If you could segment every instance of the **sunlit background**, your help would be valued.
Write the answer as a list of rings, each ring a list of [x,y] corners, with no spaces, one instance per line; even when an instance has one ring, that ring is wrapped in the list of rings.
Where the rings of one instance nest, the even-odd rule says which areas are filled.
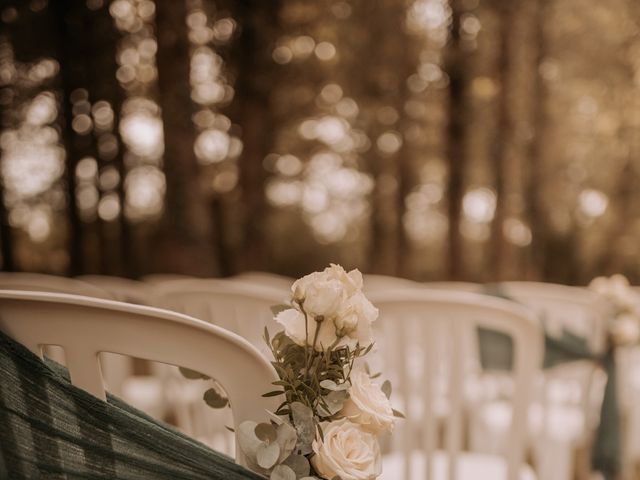
[[[98,273],[135,277],[158,271],[222,277],[250,269],[297,275],[334,261],[366,271],[426,280],[439,279],[493,280],[532,279],[583,284],[597,275],[620,272],[640,282],[640,3],[636,0],[316,0],[91,0],[71,2],[14,0],[1,2],[0,62],[1,269],[65,274]]]

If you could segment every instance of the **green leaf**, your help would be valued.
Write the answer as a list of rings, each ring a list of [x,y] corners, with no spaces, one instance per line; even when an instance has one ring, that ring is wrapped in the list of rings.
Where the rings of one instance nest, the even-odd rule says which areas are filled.
[[[276,316],[283,311],[287,310],[292,308],[291,305],[285,304],[277,304],[279,305],[274,305],[270,307],[271,311],[272,312],[274,316]]]
[[[308,476],[310,472],[310,465],[308,460],[305,456],[296,454],[292,454],[284,460],[283,464],[289,466],[295,473],[297,478],[300,478]]]
[[[197,371],[193,370],[183,367],[178,367],[179,370],[182,375],[186,378],[192,380],[200,380],[198,379],[206,380],[210,380],[210,377],[207,376]]]
[[[261,467],[267,469],[273,467],[276,463],[280,455],[280,446],[276,443],[272,443],[268,444],[264,443],[257,447],[256,456],[257,464]]]
[[[285,465],[277,465],[272,471],[270,476],[270,480],[296,480],[296,475],[294,471],[289,467]]]
[[[271,443],[275,441],[277,437],[277,432],[275,427],[269,423],[259,423],[256,427],[254,432],[257,438],[265,442]],[[264,468],[269,468],[268,466]]]
[[[395,417],[402,418],[406,418],[404,414],[401,412],[395,409],[392,409],[393,414]]]
[[[392,392],[392,388],[391,384],[389,380],[385,380],[382,385],[381,388],[381,389],[388,399],[390,398]]]
[[[365,350],[364,352],[361,356],[367,355],[372,349],[374,347],[375,343],[371,343]]]
[[[276,390],[278,391],[274,391],[268,392],[262,395],[262,397],[272,397],[280,395],[284,393],[282,390]]]
[[[219,409],[228,406],[228,399],[222,395],[214,388],[211,388],[204,392],[203,398],[206,404],[213,408]]]

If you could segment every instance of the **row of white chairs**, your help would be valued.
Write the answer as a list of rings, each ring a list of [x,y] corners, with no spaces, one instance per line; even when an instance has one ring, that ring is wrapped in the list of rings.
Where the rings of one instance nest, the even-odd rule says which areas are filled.
[[[573,365],[542,375],[539,368],[542,351],[542,330],[539,318],[544,315],[546,331],[559,333],[563,327],[587,338],[593,349],[602,348],[606,307],[591,293],[579,288],[524,282],[510,282],[502,285],[505,294],[530,308],[484,295],[482,285],[448,282],[423,284],[391,277],[369,275],[364,277],[367,296],[382,310],[378,326],[378,362],[395,383],[399,408],[405,410],[409,420],[401,423],[386,455],[388,478],[402,478],[397,472],[403,470],[405,478],[425,478],[425,463],[431,464],[435,478],[455,478],[455,466],[447,473],[445,458],[457,458],[459,478],[533,478],[530,469],[518,476],[525,452],[531,452],[539,478],[572,479],[574,450],[587,447],[597,419],[598,390],[595,386],[595,370],[591,364]],[[276,331],[269,307],[287,299],[292,279],[258,272],[241,275],[231,280],[205,280],[182,277],[150,277],[143,282],[96,276],[68,279],[30,274],[0,274],[0,288],[75,293],[88,297],[103,298],[159,307],[178,312],[233,331],[267,354],[261,338],[264,325]],[[203,419],[213,415],[204,405],[193,383],[184,382],[170,369],[158,366],[155,375],[163,379],[162,387],[173,384],[167,403],[183,430],[205,440],[221,437],[220,423],[230,420],[217,418],[202,429]],[[478,325],[508,332],[515,340],[517,359],[511,376],[481,374],[474,330]],[[121,379],[104,372],[110,389],[125,396],[131,372],[119,367]],[[220,443],[208,442],[223,450],[229,448],[228,438]],[[150,381],[151,399],[162,395]],[[448,456],[436,448],[439,444],[447,447]],[[438,440],[442,431],[446,434],[444,443]],[[460,453],[464,446],[475,453]],[[118,362],[111,358],[102,367]],[[508,462],[494,462],[502,455]]]

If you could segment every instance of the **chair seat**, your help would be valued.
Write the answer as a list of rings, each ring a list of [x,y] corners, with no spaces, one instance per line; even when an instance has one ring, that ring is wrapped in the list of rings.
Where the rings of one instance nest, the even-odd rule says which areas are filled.
[[[461,452],[457,458],[458,468],[456,480],[507,480],[507,463],[502,457],[468,452]],[[380,480],[398,480],[404,478],[405,469],[403,452],[395,452],[383,457],[383,472]],[[432,480],[448,480],[448,455],[443,451],[436,451],[433,456]],[[422,451],[414,450],[411,454],[411,479],[426,479],[426,458]],[[530,465],[522,465],[519,480],[537,480],[536,476]]]

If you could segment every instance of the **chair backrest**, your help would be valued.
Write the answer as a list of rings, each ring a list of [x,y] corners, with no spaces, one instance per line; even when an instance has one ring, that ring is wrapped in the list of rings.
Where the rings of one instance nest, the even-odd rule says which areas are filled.
[[[593,292],[583,288],[543,282],[512,281],[499,283],[501,290],[509,297],[527,306],[535,311],[551,334],[559,334],[563,328],[586,339],[593,350],[600,351],[605,347],[606,323],[609,308],[602,298]]]
[[[437,281],[433,282],[429,282],[421,283],[424,287],[441,290],[448,290],[461,291],[473,293],[483,293],[483,288],[482,284],[475,283],[471,282],[453,281]]]
[[[513,340],[513,367],[514,393],[512,397],[513,413],[507,458],[509,480],[516,480],[524,458],[527,411],[535,376],[542,363],[543,337],[539,324],[527,308],[506,300],[471,293],[430,290],[422,288],[413,290],[380,291],[369,294],[370,300],[380,309],[380,317],[377,322],[379,353],[384,363],[385,375],[390,374],[406,415],[403,444],[405,479],[411,478],[410,452],[416,438],[422,438],[421,448],[426,456],[428,465],[433,465],[433,456],[437,443],[438,428],[434,398],[438,386],[436,382],[442,379],[444,366],[447,386],[448,411],[445,419],[446,449],[449,460],[449,479],[456,479],[456,458],[463,446],[463,390],[465,379],[465,346],[471,330],[482,327],[507,334]],[[415,405],[413,398],[419,398],[422,405]],[[415,425],[419,425],[420,431],[411,430]],[[433,472],[428,471],[428,480]]]
[[[229,280],[215,279],[193,279],[189,280],[178,280],[157,285],[155,289],[155,306],[186,314],[207,322],[230,330],[246,339],[271,359],[268,348],[263,340],[264,326],[268,327],[271,334],[282,329],[273,319],[272,306],[284,303],[290,295],[290,291]]]
[[[82,275],[84,276],[75,277],[83,282],[94,286],[108,293],[114,300],[141,305],[151,305],[152,289],[147,283],[120,277],[101,275]]]
[[[201,372],[217,380],[226,391],[231,406],[235,430],[245,420],[259,421],[266,418],[265,409],[273,410],[279,404],[277,399],[263,398],[262,394],[272,388],[271,383],[278,379],[274,369],[247,341],[228,331],[187,316],[154,308],[63,294],[0,290],[0,329],[38,355],[43,345],[59,345],[65,349],[68,370],[73,384],[101,399],[106,399],[98,357],[100,352],[112,352],[180,366]],[[237,448],[236,458],[241,463],[245,462]]]
[[[58,276],[34,273],[14,272],[0,272],[0,289],[7,290],[17,290],[51,292],[62,293],[105,299],[114,299],[108,292],[101,288],[81,280]]]
[[[182,274],[164,273],[158,273],[154,274],[149,274],[142,277],[141,280],[146,283],[151,284],[159,284],[172,281],[179,280],[192,279],[197,278],[192,276]]]
[[[378,274],[363,274],[363,289],[366,295],[367,293],[388,290],[397,290],[403,288],[416,288],[420,286],[420,283],[404,278]]]
[[[227,279],[230,280],[265,286],[267,287],[289,291],[295,279],[282,275],[259,271],[251,271],[247,272],[244,272]]]
[[[545,328],[547,336],[562,336],[564,330],[584,339],[593,353],[603,352],[606,347],[607,324],[610,306],[598,295],[584,288],[541,282],[510,281],[501,283],[500,288],[508,296],[534,310]],[[542,400],[545,407],[543,414],[547,414],[551,405],[558,402],[578,405],[581,409],[585,427],[581,434],[586,442],[599,421],[599,406],[603,392],[598,390],[602,382],[598,382],[599,366],[593,361],[585,360],[561,364],[548,371],[543,384]],[[544,428],[549,428],[549,422],[543,420]]]

